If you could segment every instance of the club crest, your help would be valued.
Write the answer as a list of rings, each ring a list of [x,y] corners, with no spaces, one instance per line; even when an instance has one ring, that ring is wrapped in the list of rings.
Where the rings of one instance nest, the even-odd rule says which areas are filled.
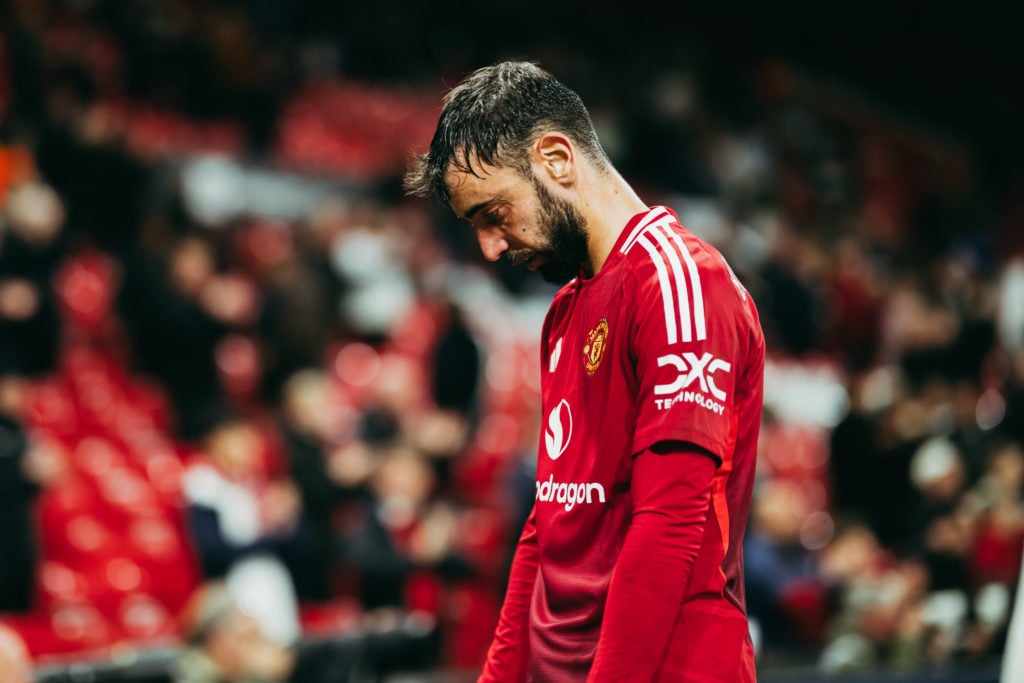
[[[606,318],[601,318],[597,325],[587,333],[587,340],[583,348],[583,358],[585,369],[588,375],[593,375],[598,368],[604,355],[607,345],[607,340],[609,332],[609,326]]]

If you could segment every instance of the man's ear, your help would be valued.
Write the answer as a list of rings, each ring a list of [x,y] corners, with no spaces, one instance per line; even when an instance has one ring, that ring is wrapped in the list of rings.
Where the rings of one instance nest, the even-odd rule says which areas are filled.
[[[575,184],[577,171],[574,145],[568,136],[559,132],[548,132],[539,136],[534,143],[532,148],[531,161],[535,171],[539,175],[545,175],[558,184],[567,187]]]

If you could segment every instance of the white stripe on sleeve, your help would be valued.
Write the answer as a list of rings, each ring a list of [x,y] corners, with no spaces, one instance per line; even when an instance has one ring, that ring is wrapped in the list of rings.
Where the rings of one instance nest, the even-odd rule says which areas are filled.
[[[665,317],[665,324],[667,336],[667,343],[671,345],[677,343],[677,336],[675,316],[675,307],[673,303],[673,295],[668,275],[663,260],[656,247],[650,240],[646,234],[641,234],[636,241],[647,251],[657,271],[662,295]]]
[[[669,215],[668,210],[663,207],[658,207],[653,209],[642,219],[638,223],[633,229],[620,250],[624,254],[629,252],[644,229],[653,222]]]
[[[678,296],[678,308],[682,341],[690,343],[693,339],[692,323],[689,299],[685,276],[676,250],[665,236],[675,234],[665,223],[655,223],[644,234],[655,237],[662,249],[661,259],[667,259],[672,273],[672,278],[675,282]]]
[[[707,335],[702,288],[698,268],[691,254],[680,236],[674,230],[668,229],[666,231],[670,237],[677,245],[686,263],[690,278],[691,289],[693,296],[693,317],[696,330],[696,337],[699,342],[707,339]]]

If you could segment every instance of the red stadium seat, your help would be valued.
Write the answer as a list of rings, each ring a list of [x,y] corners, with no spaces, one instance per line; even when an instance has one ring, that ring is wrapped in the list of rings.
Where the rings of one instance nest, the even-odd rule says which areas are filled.
[[[59,604],[88,602],[89,596],[89,586],[87,580],[82,574],[63,563],[51,560],[42,563],[39,570],[39,598],[41,606],[48,608]]]
[[[153,644],[157,642],[173,640],[177,634],[177,621],[167,607],[150,595],[142,594],[131,594],[120,603],[117,613],[117,622],[125,636],[138,643]]]
[[[113,304],[120,277],[116,262],[104,253],[97,251],[84,251],[66,260],[57,273],[55,285],[58,299],[65,321],[76,333],[86,337],[95,338],[109,333],[113,324]]]
[[[115,630],[108,619],[104,617],[96,607],[86,604],[68,604],[56,608],[49,616],[49,624],[52,640],[42,646],[52,648],[51,652],[55,654],[96,651],[113,643],[117,635]]]
[[[71,438],[79,432],[79,414],[69,387],[66,383],[55,377],[35,382],[30,385],[26,418],[29,425],[36,429],[63,438]]]

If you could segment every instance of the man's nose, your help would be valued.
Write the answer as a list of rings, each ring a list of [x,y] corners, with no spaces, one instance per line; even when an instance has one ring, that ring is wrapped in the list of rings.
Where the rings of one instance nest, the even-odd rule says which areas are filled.
[[[499,259],[504,252],[508,250],[509,246],[506,240],[501,235],[494,231],[486,230],[477,230],[477,236],[481,251],[484,257],[489,261],[495,261]]]

